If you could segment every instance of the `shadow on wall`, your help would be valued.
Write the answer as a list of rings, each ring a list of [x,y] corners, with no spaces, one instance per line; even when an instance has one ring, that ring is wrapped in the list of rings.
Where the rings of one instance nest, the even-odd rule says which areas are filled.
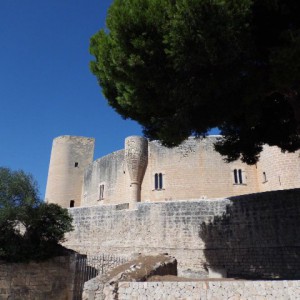
[[[227,205],[226,210],[221,216],[215,216],[207,223],[204,222],[200,225],[199,236],[205,243],[205,248],[204,252],[206,259],[208,268],[225,268],[227,272],[228,277],[267,279],[275,278],[286,279],[300,279],[300,189],[280,191],[249,195],[229,198],[231,202]]]

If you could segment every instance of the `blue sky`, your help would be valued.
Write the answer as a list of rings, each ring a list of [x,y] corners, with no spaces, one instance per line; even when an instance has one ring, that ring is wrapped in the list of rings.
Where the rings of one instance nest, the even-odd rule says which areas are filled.
[[[89,53],[89,40],[91,36],[104,26],[107,9],[112,1],[104,0],[0,0],[0,101],[1,105],[0,114],[0,166],[5,166],[14,169],[22,169],[32,174],[38,182],[42,199],[44,197],[51,147],[53,138],[62,135],[72,135],[96,137],[95,159],[123,147],[125,136],[141,134],[141,127],[136,123],[128,120],[124,120],[108,106],[102,95],[96,79],[89,70],[89,62],[92,58]]]
[[[94,137],[96,141],[95,158],[123,148],[125,138],[130,135],[142,135],[142,129],[136,122],[124,120],[107,105],[96,79],[89,70],[89,63],[93,58],[89,53],[89,41],[91,36],[104,27],[107,10],[113,0],[0,0],[0,142],[0,166],[8,167],[14,170],[21,169],[32,174],[38,181],[41,197],[44,198],[52,141],[55,137],[63,135],[72,135]]]

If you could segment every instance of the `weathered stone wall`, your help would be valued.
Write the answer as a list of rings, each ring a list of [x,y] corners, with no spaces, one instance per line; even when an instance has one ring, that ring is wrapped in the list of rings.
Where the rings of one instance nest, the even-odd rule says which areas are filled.
[[[134,168],[138,170],[146,168],[145,173],[139,180],[141,181],[141,202],[167,201],[186,199],[213,198],[245,194],[259,191],[257,177],[257,170],[255,166],[249,166],[239,161],[230,164],[226,164],[220,154],[215,151],[213,145],[217,138],[213,135],[205,139],[200,139],[190,138],[178,147],[172,148],[166,148],[156,141],[148,143],[148,152],[143,149],[138,150],[139,142],[132,151],[136,154],[144,153],[141,160],[143,167],[135,164],[138,162],[134,159]],[[84,181],[82,206],[122,203],[126,201],[130,201],[134,185],[130,177],[130,172],[125,156],[125,150],[120,150],[98,159],[87,167],[84,176]],[[234,169],[241,169],[243,174],[243,184],[235,184],[233,173]],[[163,185],[161,189],[155,189],[155,174],[162,174]],[[104,185],[104,191],[103,200],[99,197],[100,185]],[[129,137],[132,139],[143,139],[139,137]]]
[[[266,278],[300,278],[300,237],[298,233],[300,229],[300,189],[272,192],[235,197],[228,199],[176,201],[149,203],[139,203],[136,210],[126,210],[126,204],[77,208],[69,209],[74,219],[75,230],[67,235],[66,246],[80,252],[94,255],[103,252],[127,256],[140,252],[145,254],[160,253],[168,253],[177,258],[179,274],[200,277],[206,276],[207,267],[224,267],[230,276]]]
[[[129,201],[129,188],[130,184],[125,172],[126,168],[124,160],[124,150],[119,150],[101,158],[95,161],[87,167],[84,176],[83,197],[82,206],[99,205],[109,202],[110,203],[118,203],[120,198],[125,197],[124,201]],[[103,199],[100,199],[100,185],[104,185]]]
[[[277,190],[286,189],[299,188],[300,176],[300,171],[299,150],[294,153],[282,153],[278,147],[274,147],[264,146],[264,150],[262,151],[260,156],[260,160],[257,165],[257,169],[259,188],[260,191]]]
[[[297,164],[299,153],[284,154],[276,147],[265,147],[257,166],[249,166],[239,161],[228,164],[224,162],[223,157],[215,151],[213,145],[218,137],[212,136],[203,139],[190,138],[181,145],[174,148],[163,147],[158,141],[148,143],[148,163],[141,187],[141,202],[204,198],[215,198],[227,196],[233,196],[256,192],[283,189],[296,188],[300,186],[300,164]],[[130,179],[128,170],[125,160],[124,150],[121,150],[99,159],[89,166],[85,174],[84,187],[85,198],[83,202],[84,206],[92,205],[121,203],[130,199]],[[234,184],[234,169],[242,171],[243,184]],[[155,174],[162,174],[163,184],[163,189],[155,189]],[[99,186],[102,182],[105,186],[105,195],[103,201],[99,201]]]
[[[300,281],[210,281],[206,282],[120,282],[118,286],[118,300],[123,300],[127,299],[136,300],[140,299],[167,300],[183,299],[196,300],[233,299],[237,300],[244,299],[260,299],[264,300],[283,299],[287,299],[294,300],[299,299],[300,291]]]
[[[178,147],[171,148],[163,147],[159,142],[155,141],[149,143],[149,156],[148,165],[142,187],[142,201],[157,201],[186,199],[213,198],[224,197],[245,194],[258,191],[256,170],[255,166],[249,166],[239,161],[229,164],[225,163],[222,156],[214,150],[214,144],[217,138],[216,136],[210,136],[204,139],[200,139],[190,138]],[[162,173],[163,177],[163,189],[159,190],[155,190],[154,185],[154,177],[155,173]],[[235,168],[243,170],[243,184],[234,184],[233,172]]]
[[[42,262],[36,263],[32,262],[28,263],[7,263],[0,260],[0,299],[3,300],[9,299],[16,300],[43,300],[47,299],[52,300],[71,300],[73,293],[74,274],[75,266],[73,261],[74,257],[64,256],[52,259],[46,262]]]
[[[300,237],[298,233],[300,226],[300,189],[295,189],[234,197],[230,199],[230,205],[227,205],[225,210],[222,215],[216,216],[207,223],[201,225],[200,236],[205,243],[205,256],[209,264],[213,266],[224,266],[230,276],[242,277],[275,278],[300,278]]]
[[[220,136],[209,136],[204,139],[191,137],[177,147],[171,148],[164,147],[157,141],[148,142],[145,138],[134,136],[128,137],[125,149],[114,152],[93,162],[94,140],[89,138],[65,136],[54,139],[50,163],[46,194],[46,201],[57,203],[64,207],[69,207],[71,199],[75,201],[75,206],[85,206],[122,203],[126,202],[133,203],[137,200],[143,202],[169,201],[185,199],[206,199],[234,196],[265,191],[287,189],[300,187],[300,176],[299,151],[292,153],[283,153],[276,147],[265,146],[257,165],[249,166],[238,160],[232,163],[225,163],[223,157],[214,150],[214,144]],[[161,186],[155,188],[155,174],[161,176]],[[241,172],[241,178],[233,173]],[[138,171],[131,179],[133,170]]]

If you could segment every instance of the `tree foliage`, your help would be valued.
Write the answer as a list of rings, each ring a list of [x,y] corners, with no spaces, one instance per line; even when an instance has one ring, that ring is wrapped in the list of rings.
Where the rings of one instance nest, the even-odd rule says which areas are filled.
[[[60,249],[58,242],[63,241],[64,233],[72,230],[72,219],[69,215],[67,210],[62,208],[55,204],[48,204],[43,202],[39,199],[37,185],[32,176],[27,174],[22,171],[12,171],[7,168],[0,168],[0,256],[5,259],[11,261],[23,261],[31,259],[40,260],[56,255]]]
[[[240,158],[245,162],[252,164],[258,160],[263,144],[277,145],[284,151],[294,151],[300,148],[299,128],[300,116],[299,93],[300,58],[300,2],[296,0],[115,0],[109,10],[106,22],[107,26],[91,38],[90,52],[96,58],[91,63],[91,70],[96,75],[109,104],[123,117],[136,120],[143,126],[144,134],[151,139],[159,139],[165,146],[176,146],[190,135],[203,136],[212,128],[219,127],[223,137],[216,145],[216,149],[230,161]]]

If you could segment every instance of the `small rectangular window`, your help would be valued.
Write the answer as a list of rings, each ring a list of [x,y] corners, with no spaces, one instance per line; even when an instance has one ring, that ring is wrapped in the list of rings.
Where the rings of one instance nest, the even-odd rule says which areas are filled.
[[[78,162],[75,162],[74,167],[78,167]]]
[[[75,205],[75,201],[74,200],[70,200],[70,208],[74,207]]]
[[[155,174],[155,190],[159,189],[158,188],[158,174]]]
[[[159,189],[162,189],[163,187],[163,178],[162,173],[159,173],[158,180],[159,178],[158,182],[159,180]]]
[[[266,172],[263,172],[263,183],[267,182],[267,179]]]
[[[163,174],[161,173],[155,173],[154,178],[154,186],[155,190],[159,190],[163,189]]]
[[[104,198],[104,184],[101,184],[99,187],[99,200],[103,200]]]
[[[238,184],[238,178],[237,171],[238,170],[234,169],[234,183],[237,184]]]
[[[240,168],[238,171],[238,175],[239,183],[242,184],[243,182],[242,171]]]

